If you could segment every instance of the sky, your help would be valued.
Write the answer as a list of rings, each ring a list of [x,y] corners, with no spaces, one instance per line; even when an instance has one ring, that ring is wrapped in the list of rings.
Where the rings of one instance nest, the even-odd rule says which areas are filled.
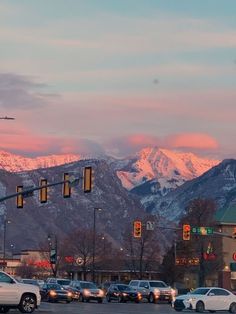
[[[235,142],[236,126],[236,0],[230,0],[42,0],[38,1],[22,0],[0,0],[0,117],[9,116],[16,120],[0,120],[0,150],[30,156],[73,153],[99,154],[104,153],[119,157],[123,157],[133,154],[146,146],[152,146],[195,153],[217,159],[235,158],[236,150]]]

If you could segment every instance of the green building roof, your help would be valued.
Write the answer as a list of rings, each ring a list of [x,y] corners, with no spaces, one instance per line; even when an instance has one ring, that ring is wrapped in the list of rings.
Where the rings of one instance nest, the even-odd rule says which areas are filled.
[[[216,221],[220,223],[221,224],[236,224],[236,203],[235,205],[231,205],[230,207],[219,209],[216,213],[215,217]]]

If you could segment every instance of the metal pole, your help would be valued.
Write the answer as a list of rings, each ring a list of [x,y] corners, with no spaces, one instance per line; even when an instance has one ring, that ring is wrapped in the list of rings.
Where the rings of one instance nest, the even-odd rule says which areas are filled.
[[[96,225],[95,227],[96,221],[96,208],[94,208],[93,217],[93,239],[92,254],[92,280],[94,283],[95,279],[95,268],[94,270],[95,266],[95,231]]]
[[[3,237],[3,270],[5,270],[5,248],[6,244],[5,246],[6,242],[6,225],[7,221],[5,218],[4,223],[4,228],[3,232],[4,230]]]

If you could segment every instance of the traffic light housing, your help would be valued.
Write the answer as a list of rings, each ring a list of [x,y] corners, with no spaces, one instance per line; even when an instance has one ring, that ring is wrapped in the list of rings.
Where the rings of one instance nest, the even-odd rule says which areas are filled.
[[[64,183],[63,186],[63,197],[65,198],[69,198],[71,195],[71,189],[69,181],[69,173],[64,173],[63,178]]]
[[[140,221],[134,221],[133,230],[133,236],[136,238],[140,238],[142,234],[142,222]]]
[[[57,260],[57,253],[56,249],[51,249],[50,252],[50,263],[52,264],[56,264]]]
[[[84,192],[86,193],[90,193],[92,191],[93,185],[93,173],[92,168],[90,165],[89,167],[85,167],[84,170],[84,177],[83,175],[84,183]]]
[[[40,202],[42,203],[46,203],[48,198],[48,188],[46,187],[47,185],[47,179],[41,179],[40,182],[40,188],[41,186],[39,197],[40,195]]]
[[[188,224],[184,224],[183,227],[183,240],[190,240],[191,234],[191,226]]]
[[[24,202],[23,198],[23,194],[19,194],[18,196],[17,194],[16,202],[17,208],[23,208],[23,202]],[[22,192],[23,192],[23,186],[21,185],[16,187],[16,191],[17,193]]]

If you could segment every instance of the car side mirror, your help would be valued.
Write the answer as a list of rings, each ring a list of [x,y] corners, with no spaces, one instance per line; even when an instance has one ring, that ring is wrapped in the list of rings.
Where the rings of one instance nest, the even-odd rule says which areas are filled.
[[[209,296],[215,296],[215,294],[211,292],[210,291]]]

